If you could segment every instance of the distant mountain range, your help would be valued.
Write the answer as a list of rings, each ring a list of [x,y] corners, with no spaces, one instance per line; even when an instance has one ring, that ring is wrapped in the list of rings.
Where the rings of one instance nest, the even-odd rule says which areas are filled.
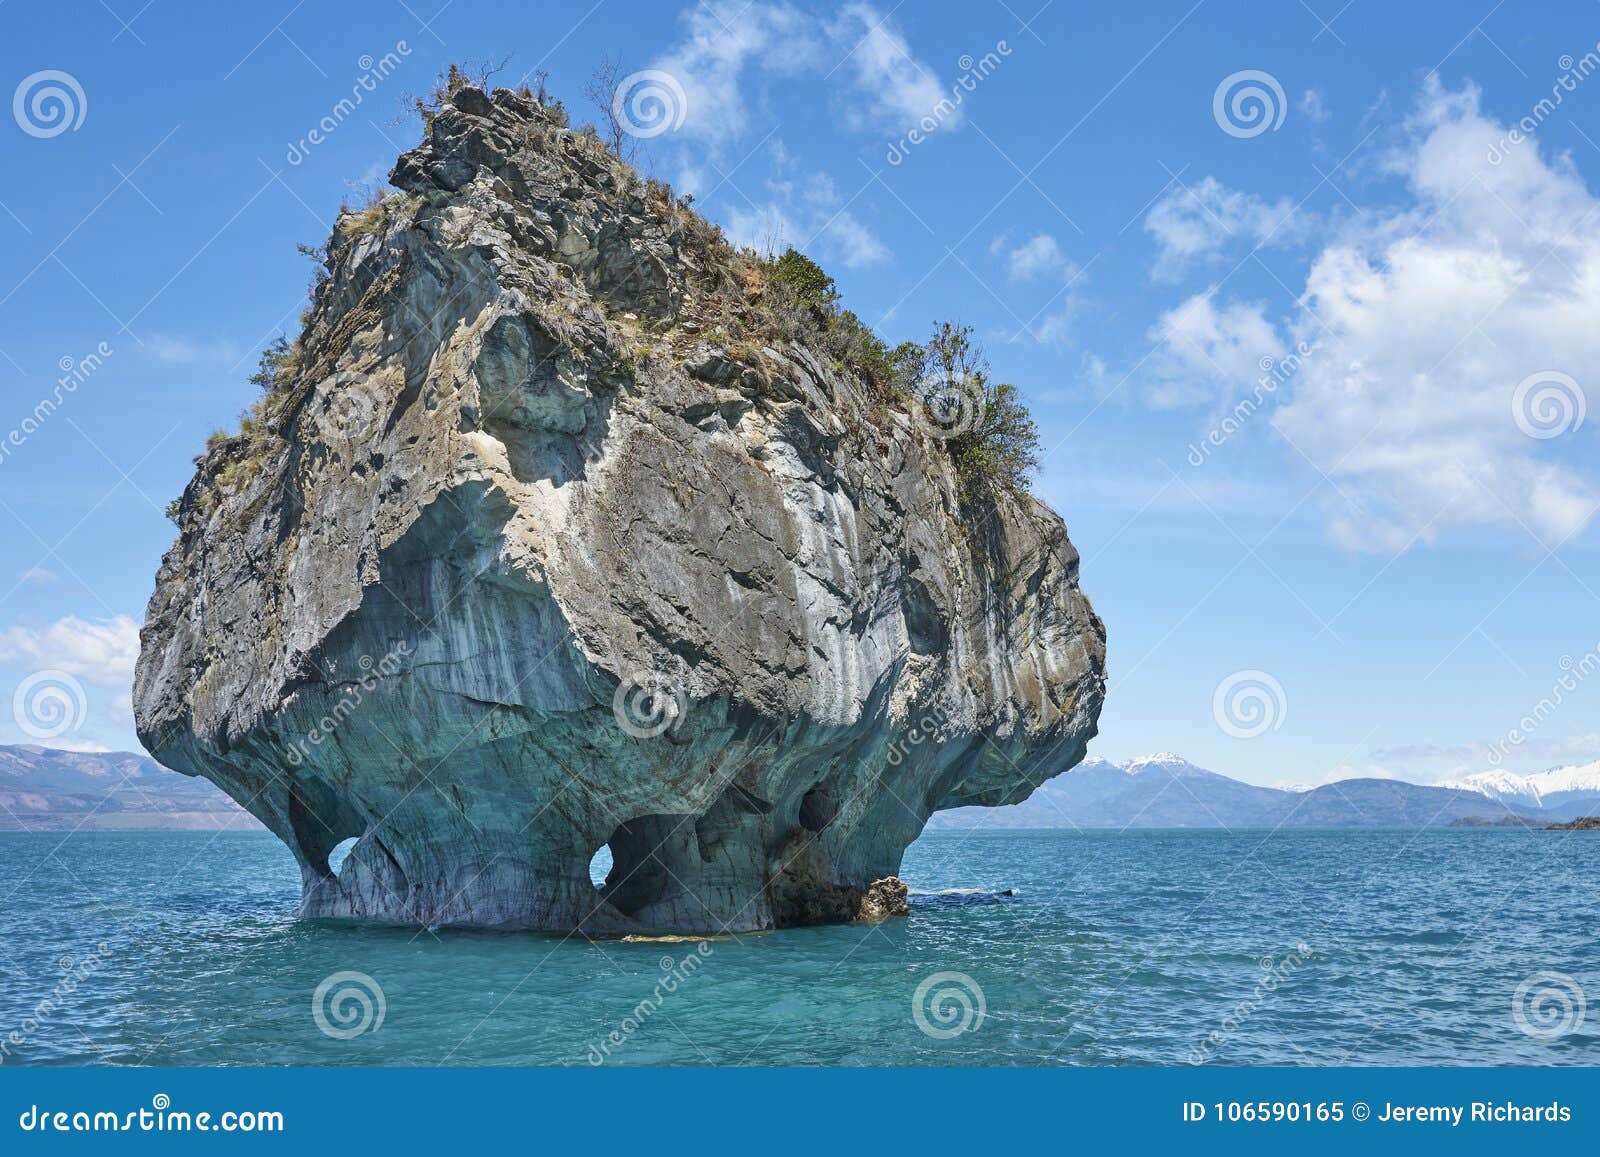
[[[1285,789],[1250,785],[1198,767],[1179,756],[1167,752],[1118,764],[1093,757],[1044,784],[1026,802],[999,808],[962,808],[935,814],[929,828],[1297,828],[1420,827],[1523,819],[1538,825],[1600,813],[1600,762],[1523,776],[1499,771],[1475,774],[1450,783],[1428,786],[1380,778],[1347,779],[1310,788]]]
[[[145,830],[213,830],[223,828],[257,829],[262,826],[209,781],[172,772],[145,755],[128,753],[87,753],[48,749],[32,745],[0,746],[0,831]]]
[[[1524,775],[1492,770],[1432,786],[1376,778],[1343,780],[1311,788],[1286,789],[1250,785],[1198,767],[1176,755],[1165,753],[1117,764],[1094,757],[1043,785],[1026,802],[999,808],[961,808],[935,814],[929,828],[1297,828],[1416,827],[1525,820],[1536,825],[1600,814],[1600,762]],[[147,756],[129,753],[86,753],[0,744],[0,831],[35,830],[257,829],[261,826],[210,782],[168,771]]]

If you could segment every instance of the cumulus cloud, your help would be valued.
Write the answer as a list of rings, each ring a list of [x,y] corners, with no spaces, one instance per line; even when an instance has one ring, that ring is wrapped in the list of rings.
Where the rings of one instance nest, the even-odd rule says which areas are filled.
[[[22,662],[37,668],[59,670],[99,686],[124,690],[130,685],[139,649],[138,623],[128,616],[119,615],[109,619],[90,621],[70,616],[39,626],[18,625],[0,634],[0,661]]]
[[[1399,203],[1371,208],[1338,224],[1326,221],[1291,315],[1275,325],[1258,305],[1207,292],[1162,315],[1151,335],[1164,343],[1151,361],[1149,399],[1157,405],[1224,404],[1252,387],[1261,357],[1303,346],[1311,349],[1284,387],[1271,421],[1281,435],[1334,480],[1338,492],[1326,507],[1333,539],[1353,548],[1391,551],[1433,540],[1451,526],[1496,524],[1525,528],[1552,546],[1586,527],[1600,503],[1594,460],[1594,424],[1574,421],[1595,394],[1600,364],[1600,205],[1568,158],[1547,156],[1531,141],[1494,153],[1507,129],[1483,113],[1475,88],[1451,91],[1430,80],[1382,168],[1404,186]],[[1207,181],[1195,187],[1195,207],[1174,194],[1146,222],[1168,257],[1181,262],[1214,254],[1233,229],[1219,231],[1213,218],[1252,234],[1276,219],[1276,206]],[[1557,383],[1542,413],[1535,410],[1541,391],[1518,387],[1529,381]]]
[[[1008,275],[1015,282],[1033,282],[1045,279],[1067,279],[1075,268],[1052,235],[1040,234],[1006,251]]]
[[[1286,197],[1272,202],[1225,186],[1209,175],[1193,186],[1175,185],[1150,209],[1143,226],[1158,244],[1154,275],[1161,280],[1176,280],[1194,266],[1215,262],[1232,247],[1287,247],[1303,243],[1317,225],[1313,213]]]
[[[1548,371],[1572,376],[1571,406],[1587,405],[1584,383],[1600,360],[1600,241],[1593,226],[1600,206],[1566,158],[1547,159],[1529,142],[1492,165],[1487,156],[1505,129],[1483,114],[1475,88],[1452,93],[1430,82],[1409,125],[1409,140],[1388,159],[1391,169],[1405,180],[1413,202],[1384,214],[1325,248],[1312,262],[1294,331],[1316,345],[1275,422],[1295,446],[1347,485],[1332,518],[1335,537],[1350,546],[1390,550],[1433,538],[1450,524],[1520,523],[1551,544],[1576,533],[1593,517],[1600,495],[1592,470],[1592,427],[1585,426],[1551,439],[1528,436],[1528,413],[1517,413],[1519,383]]]
[[[1263,364],[1273,362],[1283,351],[1283,341],[1261,304],[1236,301],[1219,303],[1213,290],[1194,295],[1160,316],[1148,334],[1158,349],[1142,375],[1145,401],[1156,408],[1165,409],[1229,398],[1261,375]]]
[[[808,12],[785,2],[703,0],[684,15],[688,35],[650,65],[673,76],[683,90],[686,108],[681,133],[719,147],[738,139],[749,130],[751,117],[745,89],[762,75],[790,77],[811,73],[830,83],[822,88],[845,90],[844,119],[855,128],[880,127],[898,131],[928,115],[948,92],[932,68],[917,59],[891,19],[866,3],[851,3],[831,18]],[[952,126],[960,122],[959,109],[943,122]]]

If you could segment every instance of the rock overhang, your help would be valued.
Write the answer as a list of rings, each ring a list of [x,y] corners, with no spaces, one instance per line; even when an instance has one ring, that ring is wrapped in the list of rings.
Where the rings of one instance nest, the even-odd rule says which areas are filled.
[[[1104,695],[1104,631],[1077,585],[1078,558],[1057,515],[1027,496],[996,492],[975,506],[934,440],[801,344],[731,338],[711,323],[696,225],[589,141],[519,94],[462,89],[432,115],[425,144],[400,159],[392,179],[403,195],[374,234],[336,237],[300,343],[301,370],[263,445],[214,449],[185,496],[180,539],[164,561],[145,626],[134,701],[142,739],[168,767],[213,779],[285,840],[301,865],[306,915],[609,933],[730,931],[852,918],[938,808],[1012,802],[1082,758]],[[596,890],[587,868],[599,846],[612,848],[612,875]],[[356,846],[334,874],[327,853],[353,837]]]

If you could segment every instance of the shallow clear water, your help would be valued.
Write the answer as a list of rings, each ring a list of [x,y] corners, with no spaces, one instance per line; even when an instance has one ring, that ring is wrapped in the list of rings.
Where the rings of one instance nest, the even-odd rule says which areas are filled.
[[[1017,889],[1013,898],[971,893],[917,897],[911,920],[681,943],[586,942],[579,938],[312,925],[295,920],[298,873],[273,837],[255,833],[0,834],[0,1037],[8,1063],[231,1064],[772,1064],[1183,1064],[1216,1032],[1204,1055],[1214,1064],[1600,1064],[1600,833],[1447,830],[1428,832],[938,832],[909,850],[902,873],[915,891]],[[313,990],[341,970],[367,974],[382,988],[382,1025],[347,1040],[326,1035],[313,1016]],[[931,989],[982,989],[984,1017],[943,1040],[922,1031],[912,1013],[917,985],[936,972],[964,973]],[[1512,1014],[1517,985],[1539,972],[1562,973],[1594,999],[1580,1022],[1574,991],[1533,984],[1525,1025],[1570,1029],[1552,1040],[1529,1034]],[[935,1032],[961,1026],[962,1006],[950,999],[922,1017]]]

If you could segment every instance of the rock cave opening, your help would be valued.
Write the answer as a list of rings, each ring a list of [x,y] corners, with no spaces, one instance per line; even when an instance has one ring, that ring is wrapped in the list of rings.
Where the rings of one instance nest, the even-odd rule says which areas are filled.
[[[343,864],[361,837],[348,837],[333,847],[327,855],[327,868],[330,875],[337,877],[340,873]]]
[[[595,851],[590,861],[588,870],[590,879],[597,891],[603,892],[606,880],[613,866],[614,858],[609,844],[605,844]]]
[[[668,899],[670,893],[683,887],[678,881],[688,875],[688,869],[681,859],[691,853],[699,857],[692,815],[662,814],[643,816],[621,823],[591,861],[592,876],[603,852],[612,861],[598,890],[605,902],[626,916],[632,917],[645,908]]]
[[[811,833],[822,833],[838,814],[839,806],[829,788],[823,784],[818,784],[805,793],[801,801],[798,816],[800,826]]]

